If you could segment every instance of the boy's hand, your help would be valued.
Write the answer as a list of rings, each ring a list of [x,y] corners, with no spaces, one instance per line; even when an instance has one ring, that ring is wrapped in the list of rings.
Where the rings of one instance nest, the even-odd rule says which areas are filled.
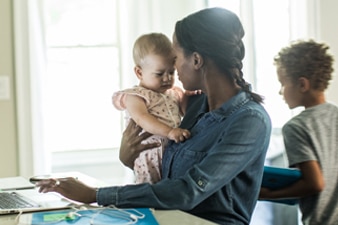
[[[261,187],[259,195],[259,199],[261,200],[268,199],[269,197],[269,195],[271,191],[270,189],[263,187]]]

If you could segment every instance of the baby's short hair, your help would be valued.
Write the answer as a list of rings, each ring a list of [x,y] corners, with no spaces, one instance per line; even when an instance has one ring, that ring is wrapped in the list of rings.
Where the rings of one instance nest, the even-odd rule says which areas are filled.
[[[329,82],[332,78],[333,68],[333,56],[328,53],[329,48],[326,44],[322,43],[318,43],[313,40],[306,41],[302,40],[298,40],[291,43],[291,45],[287,47],[281,49],[280,51],[274,59],[274,64],[278,67],[284,69],[286,76],[290,77],[291,79],[296,80],[301,77],[309,79],[312,88],[316,90],[323,91],[329,86]]]
[[[173,50],[171,42],[167,36],[161,33],[148,33],[150,34],[145,34],[141,36],[135,41],[133,49],[133,57],[135,65],[140,65],[145,57],[150,54],[162,55],[166,56],[172,54]]]

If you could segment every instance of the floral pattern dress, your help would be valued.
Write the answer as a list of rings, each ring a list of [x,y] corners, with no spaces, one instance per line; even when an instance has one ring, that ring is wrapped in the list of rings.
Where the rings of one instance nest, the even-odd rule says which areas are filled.
[[[181,114],[180,105],[183,95],[182,89],[175,87],[166,91],[165,93],[159,93],[136,85],[135,87],[116,92],[113,96],[113,105],[119,110],[126,110],[125,104],[124,103],[126,95],[136,95],[143,99],[146,104],[149,113],[154,116],[160,121],[171,127],[177,127],[180,125],[182,113]],[[167,145],[168,141],[167,137],[154,134],[144,141],[143,143],[151,143],[160,142],[162,146],[144,151],[140,155],[134,162],[135,183],[157,183],[161,178],[162,155],[166,145]],[[127,110],[126,113],[127,125],[130,118]]]

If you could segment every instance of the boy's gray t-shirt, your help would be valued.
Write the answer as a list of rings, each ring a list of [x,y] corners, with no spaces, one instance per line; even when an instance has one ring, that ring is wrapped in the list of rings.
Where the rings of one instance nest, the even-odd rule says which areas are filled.
[[[302,212],[302,219],[305,224],[338,224],[338,137],[338,107],[330,103],[325,103],[312,107],[306,109],[286,123],[283,128],[283,134],[285,147],[290,167],[302,162],[313,160],[319,161],[324,178],[325,186],[322,192],[313,196],[300,199],[300,208]]]

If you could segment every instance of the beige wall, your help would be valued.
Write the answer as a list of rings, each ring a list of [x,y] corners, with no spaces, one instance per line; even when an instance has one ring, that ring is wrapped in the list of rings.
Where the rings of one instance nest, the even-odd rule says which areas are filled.
[[[338,31],[336,21],[338,20],[338,16],[337,12],[338,6],[338,1],[334,0],[320,0],[320,19],[319,23],[320,33],[320,39],[326,43],[330,46],[331,52],[335,58],[335,65],[334,77],[328,89],[327,94],[327,99],[337,104],[338,104],[338,37],[337,39]]]
[[[16,122],[15,108],[14,81],[15,72],[14,69],[14,60],[13,41],[12,0],[0,0],[0,76],[4,75],[9,76],[10,86],[10,99],[0,99],[0,177],[13,176],[18,175],[17,156],[17,145]]]
[[[0,0],[0,75],[7,75],[10,79],[10,100],[0,100],[0,177],[13,176],[18,175],[17,138],[15,104],[15,82],[14,60],[13,35],[13,27],[12,0]],[[335,12],[338,7],[338,1],[334,0],[318,0],[319,4],[320,18],[319,24],[320,30],[320,38],[331,46],[332,53],[336,58],[334,80],[331,84],[328,91],[328,100],[332,101],[338,104],[338,39],[336,38],[338,31],[335,23],[338,19],[338,14]]]

